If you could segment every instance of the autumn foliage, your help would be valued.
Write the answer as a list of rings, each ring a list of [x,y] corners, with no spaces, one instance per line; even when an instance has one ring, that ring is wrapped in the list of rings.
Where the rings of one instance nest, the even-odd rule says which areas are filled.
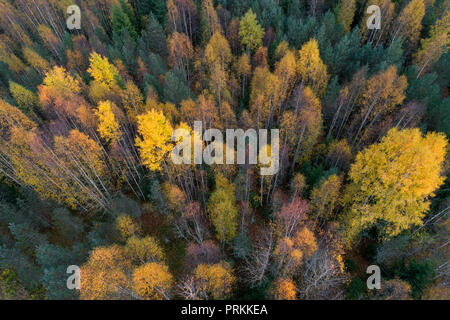
[[[369,0],[365,1],[281,0],[104,0],[98,1],[0,0],[0,281],[0,298],[6,294],[1,276],[14,274],[26,297],[41,299],[132,300],[206,299],[285,300],[374,299],[449,299],[448,243],[450,102],[448,73],[450,16],[447,0]],[[366,290],[367,265],[380,266],[382,290]],[[81,288],[73,291],[67,287],[67,266],[81,266]],[[71,29],[66,22],[77,17],[66,12],[69,5],[78,5],[81,13],[80,28]],[[373,6],[380,8],[381,28],[367,26]],[[277,168],[276,173],[264,175],[270,164]],[[278,156],[265,163],[263,154]],[[208,152],[219,161],[206,162]]]

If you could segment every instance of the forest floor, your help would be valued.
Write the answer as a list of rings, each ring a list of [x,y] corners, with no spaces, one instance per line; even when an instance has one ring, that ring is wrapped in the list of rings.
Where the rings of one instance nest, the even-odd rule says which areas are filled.
[[[141,220],[144,234],[156,237],[162,245],[166,254],[169,268],[175,276],[180,275],[183,271],[185,255],[185,241],[176,236],[174,230],[169,221],[169,217],[157,212],[144,212],[141,217]]]

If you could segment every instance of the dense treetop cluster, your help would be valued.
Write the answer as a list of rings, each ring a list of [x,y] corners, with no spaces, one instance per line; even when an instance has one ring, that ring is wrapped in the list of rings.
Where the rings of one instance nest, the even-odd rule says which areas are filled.
[[[109,0],[0,0],[0,298],[80,299],[450,299],[449,234],[449,171],[450,100],[448,96],[450,55],[448,51],[450,23],[449,0]],[[203,129],[279,129],[279,172],[270,176],[259,175],[262,164],[174,164],[169,155],[175,146],[171,133],[181,127],[193,133],[194,121],[201,121]],[[374,263],[382,269],[382,289],[368,291],[366,268]],[[68,265],[81,267],[81,289],[71,291],[66,285]],[[81,11],[81,29],[67,29],[67,7],[76,3]],[[373,4],[381,9],[381,29],[368,28],[366,9]]]

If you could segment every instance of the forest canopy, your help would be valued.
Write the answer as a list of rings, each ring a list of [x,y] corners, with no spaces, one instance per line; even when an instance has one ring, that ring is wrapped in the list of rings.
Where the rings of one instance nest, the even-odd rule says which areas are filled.
[[[290,300],[373,299],[450,299],[449,234],[450,183],[449,174],[450,101],[448,96],[450,55],[449,50],[450,0],[72,0],[0,0],[0,299],[269,299]],[[234,157],[247,160],[255,149],[250,130],[278,132],[256,150],[278,156],[276,173],[267,176],[259,173],[270,164],[261,158],[243,163],[233,162]],[[175,162],[170,158],[176,144],[181,142],[195,150],[204,150],[228,158],[221,163]],[[223,135],[232,128],[243,142],[243,150],[211,138],[197,140],[205,131]],[[370,264],[381,268],[381,290],[370,290],[366,284]],[[80,267],[80,287],[74,289],[67,285],[68,266]],[[380,28],[367,22],[379,11]],[[177,128],[190,134],[173,139]],[[380,11],[367,10],[375,5]]]

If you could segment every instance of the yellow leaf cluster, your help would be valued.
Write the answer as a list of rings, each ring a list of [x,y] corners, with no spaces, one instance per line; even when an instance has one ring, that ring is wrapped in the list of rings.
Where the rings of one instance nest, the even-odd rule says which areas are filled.
[[[55,67],[46,73],[43,83],[44,85],[55,89],[59,92],[63,94],[74,93],[79,93],[81,89],[79,81],[73,77],[62,67],[55,66]]]
[[[194,272],[195,277],[201,284],[202,289],[205,290],[210,298],[218,300],[227,298],[231,293],[234,284],[236,280],[232,272],[231,266],[227,262],[222,262],[217,264],[211,265],[202,264],[198,265]]]
[[[102,138],[108,143],[110,142],[114,143],[119,139],[121,134],[119,129],[119,125],[112,110],[112,103],[109,101],[103,101],[99,103],[97,110],[96,109],[95,113],[98,119],[98,126],[97,130]]]
[[[117,69],[114,65],[110,63],[106,57],[103,57],[95,52],[92,52],[89,59],[90,65],[87,70],[90,74],[95,80],[97,82],[101,83],[107,87],[107,88],[111,88],[116,81],[119,74]]]
[[[361,229],[372,225],[379,221],[385,221],[389,223],[385,231],[386,237],[394,236],[414,225],[421,225],[424,214],[429,208],[428,196],[433,196],[435,190],[441,186],[445,178],[441,176],[441,169],[445,158],[448,141],[442,133],[429,133],[424,137],[418,128],[401,130],[395,128],[390,130],[380,143],[374,144],[358,154],[349,174],[352,184],[348,187],[344,201],[351,207],[346,217],[347,237],[354,238]]]
[[[280,278],[282,279],[276,279],[273,290],[273,295],[276,300],[296,300],[297,293],[297,289],[293,281],[289,279]]]
[[[139,227],[133,220],[129,215],[120,215],[116,220],[116,228],[118,231],[121,237],[125,240],[133,236],[139,231]]]
[[[166,265],[159,263],[151,262],[138,267],[133,273],[133,289],[137,294],[145,299],[160,300],[169,298],[169,291],[174,282],[173,276],[170,273]]]
[[[299,58],[297,62],[297,72],[301,80],[305,85],[310,86],[317,96],[322,97],[325,92],[329,78],[326,65],[322,61],[320,57],[318,45],[317,40],[313,38],[303,45],[299,51]]]
[[[162,248],[156,239],[150,236],[139,238],[135,236],[131,236],[127,241],[125,248],[127,255],[133,262],[137,264],[141,264],[149,262],[160,262],[165,261],[165,255]]]
[[[126,289],[130,287],[129,281],[126,275],[126,273],[130,266],[122,248],[116,245],[108,247],[98,247],[92,251],[88,262],[81,267],[81,277],[80,298],[84,300],[109,299],[114,299],[120,297],[121,293],[121,289]]]
[[[172,132],[172,126],[162,113],[153,109],[146,113],[138,116],[138,132],[141,137],[136,137],[136,145],[139,149],[140,155],[144,165],[146,165],[150,170],[155,171],[161,170],[161,165],[164,160],[166,155],[172,150],[173,146],[171,142]]]

